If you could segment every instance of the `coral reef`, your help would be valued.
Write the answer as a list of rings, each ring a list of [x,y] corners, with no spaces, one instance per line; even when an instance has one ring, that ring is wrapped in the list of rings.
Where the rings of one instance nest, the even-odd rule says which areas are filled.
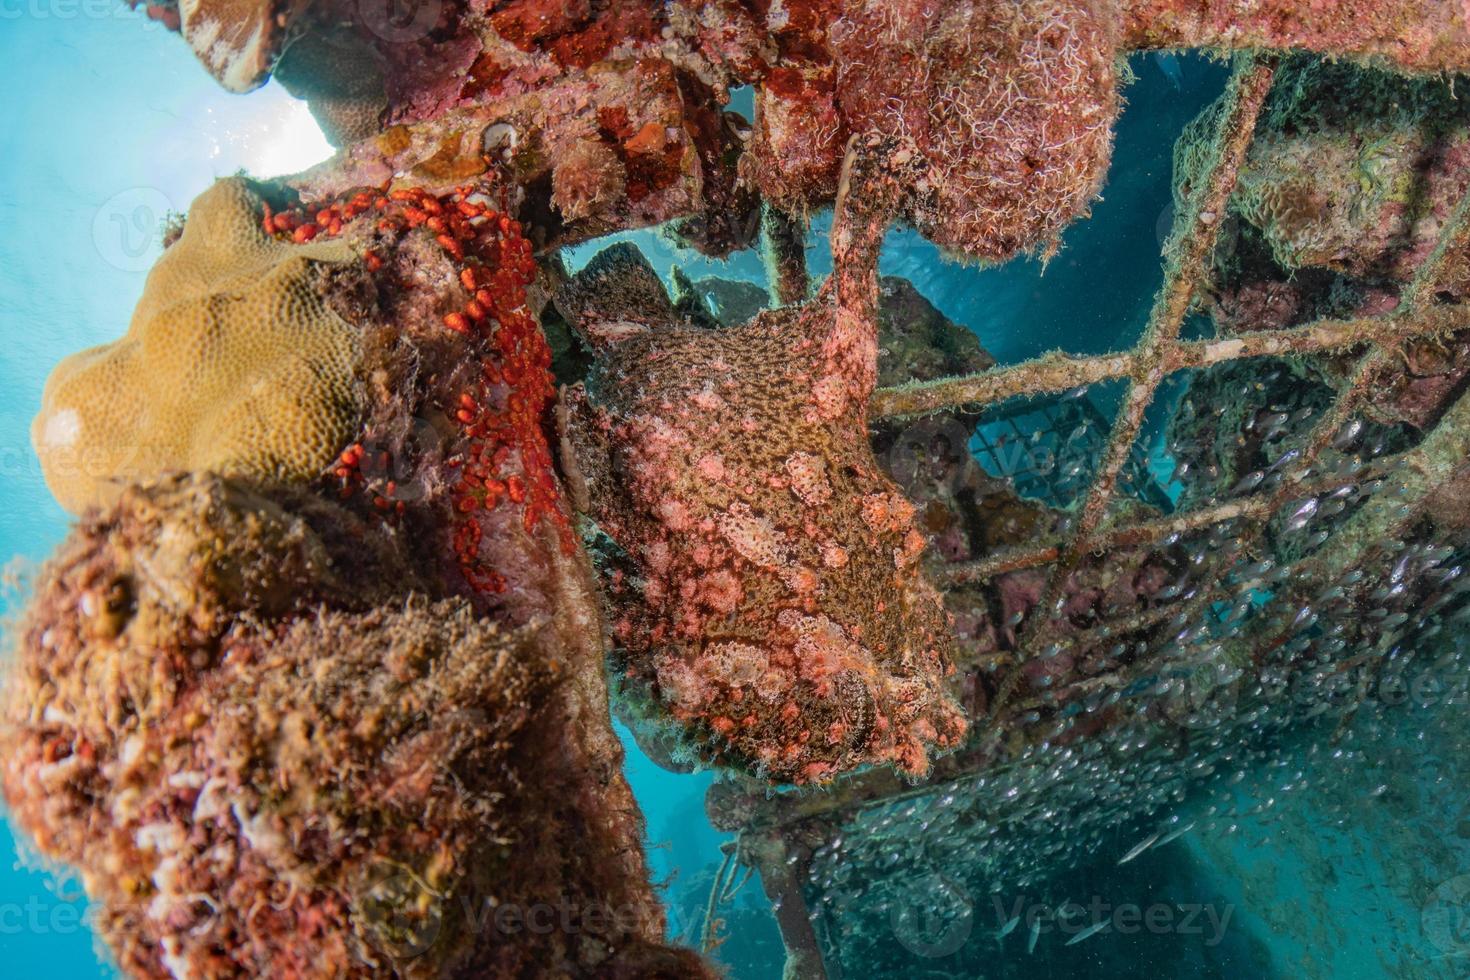
[[[658,728],[647,744],[671,758],[692,752],[727,770],[725,825],[752,820],[775,784],[839,784],[831,793],[775,793],[779,820],[908,791],[916,780],[1011,769],[934,820],[945,830],[982,827],[1027,779],[1026,819],[1069,811],[1083,792],[1110,797],[1078,823],[1094,843],[1126,772],[1208,767],[1235,735],[1190,741],[1238,688],[1317,657],[1296,607],[1342,601],[1328,656],[1376,643],[1391,603],[1447,603],[1439,547],[1412,545],[1412,589],[1344,573],[1380,542],[1414,539],[1423,500],[1464,518],[1439,485],[1463,462],[1468,341],[1424,323],[1464,296],[1466,118],[1445,82],[1389,77],[1363,65],[1426,76],[1470,69],[1469,16],[1461,2],[1073,0],[920,4],[856,0],[429,3],[404,10],[349,0],[159,0],[147,13],[181,35],[225,88],[244,92],[274,74],[310,107],[340,153],[312,171],[272,183],[223,180],[199,199],[151,277],[126,337],[58,367],[33,432],[50,487],[82,520],[37,584],[5,690],[0,773],[15,818],[45,856],[78,868],[123,968],[137,975],[706,977],[698,957],[666,945],[607,703],[606,659]],[[1179,149],[1177,218],[1162,292],[1134,351],[1002,368],[904,281],[878,278],[878,248],[896,218],[964,260],[1050,252],[1102,189],[1127,51],[1188,45],[1253,52]],[[968,449],[983,406],[1007,395],[1045,396],[1107,378],[1128,378],[1127,394],[1086,495],[1071,512],[1024,498],[981,470]],[[823,969],[802,889],[878,841],[857,816],[846,852],[819,828],[743,835],[712,887],[727,895],[734,859],[761,867],[798,973]],[[722,257],[764,239],[770,293],[676,275],[674,297],[630,245],[607,249],[573,278],[552,255],[559,246],[653,224],[677,244]],[[1123,471],[1164,377],[1200,367],[1168,434],[1195,475],[1183,499],[1205,518],[1128,497]],[[833,274],[814,291],[806,269],[806,219],[831,205]],[[1289,502],[1303,456],[1360,485]],[[1403,453],[1402,505],[1360,472],[1388,452]],[[1180,340],[1192,299],[1208,304],[1226,338]],[[1376,339],[1362,318],[1390,312],[1417,340]],[[1219,362],[1302,351],[1283,371]],[[1279,61],[1260,52],[1290,48],[1351,62]],[[749,85],[756,118],[725,111],[734,88]],[[1053,834],[1025,834],[1046,857],[1068,845]],[[561,928],[524,927],[551,900]],[[967,835],[930,837],[952,857]],[[1329,405],[1329,385],[1367,393]],[[1341,336],[1372,353],[1349,363]]]
[[[364,400],[356,379],[362,357],[360,332],[328,306],[321,288],[331,269],[357,260],[343,243],[277,241],[261,230],[257,199],[242,179],[219,181],[195,201],[182,234],[151,273],[125,338],[72,356],[54,369],[33,428],[33,439],[50,490],[72,512],[112,502],[125,484],[170,470],[203,470],[268,479],[307,481],[326,471],[356,432]]]
[[[965,724],[944,690],[948,641],[940,601],[916,566],[926,540],[913,524],[913,507],[882,474],[868,444],[865,403],[877,376],[877,243],[900,190],[892,177],[860,165],[832,231],[837,270],[817,298],[801,306],[766,312],[739,326],[710,330],[680,323],[654,272],[627,250],[605,252],[557,298],[563,314],[601,351],[598,367],[574,407],[573,440],[593,515],[637,568],[614,603],[614,636],[627,651],[629,673],[654,686],[669,712],[711,739],[716,754],[780,780],[816,782],[865,763],[889,761],[916,775],[929,768],[927,747],[958,745]]]
[[[252,975],[327,970],[342,975],[534,975],[556,962],[576,976],[704,976],[696,957],[661,946],[662,918],[642,863],[642,821],[621,773],[622,750],[609,722],[600,611],[552,466],[545,428],[552,397],[549,350],[531,311],[538,269],[519,223],[490,203],[504,192],[492,179],[435,195],[419,189],[372,188],[309,205],[274,186],[231,179],[205,193],[150,280],[138,322],[172,317],[150,357],[187,355],[179,384],[234,399],[272,395],[237,442],[244,447],[303,444],[299,407],[350,405],[350,425],[299,470],[168,477],[156,484],[123,465],[91,476],[115,493],[111,508],[92,508],[39,587],[7,689],[5,796],[43,855],[77,866],[101,910],[99,924],[128,971],[140,974]],[[281,382],[270,356],[310,363],[303,325],[337,331],[353,355],[345,371],[317,370]],[[590,918],[549,934],[494,924],[504,908],[523,915],[550,900]],[[240,381],[254,362],[220,341],[222,324],[254,344],[266,381]],[[94,392],[77,407],[105,416],[111,405]],[[168,421],[191,426],[211,413],[190,407]],[[169,459],[158,470],[210,468],[196,460]],[[55,431],[53,403],[39,430]]]
[[[1232,231],[1216,250],[1208,301],[1216,326],[1235,333],[1292,327],[1323,317],[1349,318],[1394,311],[1415,275],[1428,263],[1457,203],[1470,185],[1470,117],[1448,82],[1408,78],[1357,65],[1295,58],[1283,67],[1259,124],[1231,204]],[[1405,344],[1402,371],[1385,381],[1371,402],[1379,422],[1405,422],[1422,429],[1434,422],[1465,376],[1462,338],[1446,337]],[[1190,124],[1175,150],[1175,201],[1188,194],[1200,165],[1199,148],[1220,108],[1217,104]],[[1442,297],[1460,297],[1470,290],[1470,267],[1461,253],[1449,253],[1435,288]],[[1350,360],[1327,358],[1310,370],[1333,385],[1353,371]]]
[[[701,50],[719,31],[703,27],[693,7],[626,0],[604,5],[553,5],[538,1],[501,4],[492,11],[447,4],[422,9],[423,22],[380,24],[354,2],[322,3],[311,14],[313,32],[328,33],[356,65],[365,59],[377,64],[383,83],[380,130],[350,146],[336,162],[297,183],[309,197],[329,198],[360,184],[376,185],[391,174],[407,174],[436,192],[483,174],[489,160],[506,165],[546,240],[575,241],[620,229],[677,220],[676,235],[716,255],[747,245],[756,233],[759,201],[736,180],[735,163],[742,150],[745,126],[739,117],[719,109],[736,80],[728,65]],[[341,104],[343,84],[329,85],[333,71],[311,64],[312,85]],[[365,72],[354,111],[360,116],[372,82]],[[302,89],[314,106],[321,99],[310,89]]]
[[[98,924],[124,969],[136,975],[510,976],[557,961],[604,976],[703,976],[694,957],[660,947],[661,916],[620,830],[626,816],[605,810],[596,764],[566,740],[565,726],[576,723],[575,656],[548,625],[508,629],[478,615],[465,598],[438,598],[396,534],[310,493],[261,491],[241,482],[195,475],[128,490],[114,508],[86,519],[46,570],[26,621],[5,701],[4,787],[13,815],[45,855],[76,865],[99,910]],[[519,930],[494,916],[506,907],[524,912],[550,896],[570,902],[588,932]]]
[[[578,239],[634,225],[676,221],[681,238],[717,256],[749,244],[758,224],[759,195],[783,212],[798,215],[833,202],[844,145],[852,134],[911,139],[930,166],[931,183],[913,188],[907,216],[937,244],[973,258],[999,261],[1022,249],[1054,249],[1060,228],[1086,212],[1105,175],[1119,101],[1114,66],[1121,53],[1140,48],[1300,49],[1428,74],[1470,68],[1470,24],[1454,0],[1382,3],[1360,0],[1328,10],[1307,1],[1186,3],[1175,0],[964,0],[931,6],[815,0],[760,5],[622,0],[601,4],[517,0],[488,7],[469,3],[424,4],[396,18],[352,0],[327,0],[313,5],[234,0],[148,8],[155,17],[177,26],[215,76],[234,91],[255,86],[280,61],[288,85],[310,98],[336,138],[361,140],[331,170],[357,184],[376,184],[370,170],[422,171],[428,181],[473,177],[485,150],[514,164],[517,180],[557,222],[541,222],[553,238]],[[742,83],[756,88],[754,129],[720,107]],[[318,175],[313,197],[339,193]]]

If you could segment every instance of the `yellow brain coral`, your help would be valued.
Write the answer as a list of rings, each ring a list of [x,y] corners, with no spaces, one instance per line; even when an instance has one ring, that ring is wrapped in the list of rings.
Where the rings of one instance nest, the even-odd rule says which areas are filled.
[[[64,507],[75,512],[114,501],[126,484],[170,470],[203,471],[285,481],[309,480],[328,467],[355,432],[363,401],[356,374],[361,358],[360,332],[328,307],[317,284],[328,267],[355,261],[353,250],[339,240],[297,244],[279,242],[262,232],[259,200],[243,179],[218,181],[194,202],[182,234],[151,271],[126,335],[116,342],[78,353],[59,364],[48,381],[31,434],[48,486]]]

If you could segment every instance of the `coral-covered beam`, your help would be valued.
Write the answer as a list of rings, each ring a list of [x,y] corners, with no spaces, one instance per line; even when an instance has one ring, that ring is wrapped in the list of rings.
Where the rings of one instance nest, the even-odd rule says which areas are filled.
[[[761,229],[762,256],[770,285],[772,305],[780,307],[798,304],[807,298],[810,288],[810,279],[805,256],[805,224],[800,218],[768,203],[763,209]]]
[[[918,416],[956,407],[985,406],[1015,397],[1057,393],[1111,379],[1133,376],[1138,369],[1138,353],[1128,352],[1088,357],[1073,357],[1053,352],[1017,365],[999,367],[982,373],[924,383],[878,389],[870,408],[873,418]],[[1369,343],[1447,336],[1470,327],[1470,314],[1448,305],[1400,315],[1339,319],[1325,318],[1300,327],[1247,334],[1220,340],[1183,342],[1174,347],[1163,360],[1166,373],[1202,367],[1245,358],[1338,353]]]
[[[1124,45],[1131,49],[1213,48],[1220,49],[1302,49],[1330,56],[1364,58],[1380,61],[1398,70],[1427,73],[1470,70],[1470,10],[1459,0],[1333,0],[1324,4],[1294,0],[1122,0]]]
[[[986,406],[1024,395],[1053,394],[1115,378],[1128,378],[1139,369],[1136,351],[1092,357],[1070,357],[1055,351],[1028,361],[957,378],[878,389],[873,395],[872,413],[874,418],[920,416],[949,408]],[[1376,342],[1401,341],[1453,334],[1470,326],[1463,311],[1448,307],[1435,308],[1393,316],[1365,316],[1347,320],[1325,319],[1281,331],[1263,331],[1215,341],[1190,341],[1177,345],[1163,361],[1167,373],[1252,357],[1284,357],[1293,354],[1333,354]]]
[[[1230,520],[1257,520],[1269,516],[1277,503],[1267,496],[1235,499],[1191,511],[1105,529],[1093,537],[1092,546],[1099,550],[1124,549],[1152,543],[1177,534],[1183,534]],[[1055,536],[1030,545],[999,550],[982,559],[948,565],[938,577],[947,586],[981,581],[1014,571],[1042,566],[1057,560],[1065,544],[1065,538]],[[1306,484],[1292,484],[1292,497],[1306,497],[1328,492],[1343,484],[1344,479],[1326,479]],[[1387,458],[1369,473],[1359,475],[1359,480],[1389,470],[1400,457]]]
[[[745,858],[760,871],[763,888],[772,903],[786,954],[782,980],[824,980],[828,975],[823,962],[811,915],[803,893],[810,861],[810,849],[779,834],[772,833],[745,841]]]

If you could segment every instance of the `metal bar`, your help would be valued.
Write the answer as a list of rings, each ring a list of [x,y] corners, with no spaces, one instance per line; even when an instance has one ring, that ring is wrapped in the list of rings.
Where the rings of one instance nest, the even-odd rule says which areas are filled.
[[[1298,564],[1301,580],[1329,581],[1417,519],[1430,492],[1462,472],[1470,455],[1470,395],[1461,396],[1419,445],[1355,473],[1318,478],[1313,471],[1319,457],[1360,404],[1369,383],[1404,341],[1470,330],[1470,310],[1433,304],[1433,296],[1448,257],[1470,249],[1470,195],[1461,200],[1434,252],[1406,291],[1397,312],[1383,317],[1320,321],[1297,328],[1189,343],[1177,342],[1178,329],[1212,241],[1212,229],[1188,237],[1171,267],[1143,342],[1130,353],[1077,359],[1054,353],[1020,365],[968,377],[877,391],[873,403],[874,417],[916,415],[962,405],[984,405],[1020,395],[1058,392],[1111,378],[1130,378],[1130,396],[1113,430],[1104,467],[1094,478],[1081,520],[1071,536],[1000,552],[939,571],[940,580],[951,587],[1019,569],[1059,563],[1051,582],[1065,584],[1064,564],[1089,551],[1132,547],[1223,522],[1239,520],[1253,525],[1252,541],[1281,506],[1293,498],[1319,495],[1353,482],[1393,473],[1402,485],[1398,494],[1377,494],[1333,535],[1338,544]],[[1111,486],[1134,443],[1146,408],[1159,384],[1171,372],[1245,358],[1340,352],[1368,346],[1334,405],[1309,432],[1300,461],[1271,494],[1227,501],[1186,513],[1110,528],[1103,522]],[[937,761],[934,780],[917,787],[902,786],[887,771],[864,774],[848,782],[843,792],[824,798],[779,796],[750,823],[769,829],[823,815],[848,815],[865,807],[938,792],[943,787],[1010,768],[977,745]],[[1180,222],[1185,228],[1218,198],[1215,216],[1221,213],[1271,77],[1268,64],[1235,75],[1236,102],[1221,129],[1225,140],[1202,203]],[[1153,626],[1182,613],[1187,621],[1224,589],[1223,583],[1181,603],[1147,609],[1079,635],[1076,642],[1088,642]],[[793,920],[787,945],[802,954],[815,946],[809,931]],[[779,893],[800,896],[800,876],[788,876]],[[1229,116],[1251,125],[1229,132]]]
[[[783,980],[828,980],[829,972],[824,963],[819,942],[804,894],[804,884],[808,880],[811,854],[809,848],[775,834],[751,835],[743,834],[742,839],[746,844],[741,857],[760,872],[763,889],[774,906],[777,923],[786,952]]]
[[[795,305],[805,301],[810,294],[810,282],[805,253],[806,228],[803,220],[768,203],[762,207],[761,224],[762,256],[770,286],[772,305],[778,307]]]
[[[1450,305],[1378,316],[1348,319],[1323,319],[1298,327],[1242,334],[1223,339],[1179,343],[1166,354],[1164,370],[1169,373],[1248,358],[1341,353],[1366,344],[1447,336],[1470,327],[1470,312]],[[1023,363],[968,376],[876,390],[871,406],[873,418],[919,416],[951,408],[983,406],[1025,395],[1055,394],[1112,379],[1129,377],[1138,372],[1139,355],[1135,352],[1076,358],[1056,351]]]
[[[1443,277],[1448,270],[1446,265],[1452,257],[1470,255],[1470,192],[1460,199],[1442,231],[1434,249],[1419,270],[1410,285],[1404,292],[1399,309],[1409,311],[1422,310],[1432,306],[1434,299],[1433,292],[1441,286]]]
[[[1113,428],[1101,462],[1073,526],[1071,538],[1049,574],[1041,599],[1032,611],[1017,647],[1020,658],[1049,631],[1068,579],[1092,541],[1114,495],[1119,474],[1135,442],[1149,404],[1167,374],[1166,359],[1175,346],[1197,284],[1212,253],[1227,204],[1252,139],[1257,118],[1275,75],[1275,59],[1247,56],[1240,61],[1227,86],[1227,110],[1221,115],[1211,145],[1206,180],[1179,214],[1165,254],[1169,254],[1164,283],[1156,299],[1145,333],[1136,349],[1128,391]],[[1002,681],[992,709],[992,716],[1004,708],[1019,672],[1014,671]]]

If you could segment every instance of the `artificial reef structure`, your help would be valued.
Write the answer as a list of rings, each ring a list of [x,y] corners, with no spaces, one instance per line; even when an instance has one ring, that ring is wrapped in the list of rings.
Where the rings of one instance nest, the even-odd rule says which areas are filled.
[[[720,768],[711,819],[740,835],[713,885],[712,912],[738,863],[758,868],[778,911],[791,977],[887,958],[862,916],[901,840],[919,856],[1025,878],[1176,798],[1178,787],[1253,758],[1263,717],[1285,730],[1297,715],[1271,712],[1268,680],[1284,674],[1322,684],[1387,668],[1388,652],[1461,611],[1457,567],[1463,511],[1466,219],[1463,125],[1447,79],[1470,69],[1470,15],[1462,3],[998,2],[427,2],[387,16],[366,3],[149,4],[226,88],[244,93],[272,75],[308,103],[339,152],[312,171],[271,181],[226,178],[200,196],[164,251],[124,337],[58,365],[32,431],[50,488],[80,521],[35,585],[4,691],[3,786],[12,817],[44,856],[77,868],[120,966],[138,976],[708,976],[709,963],[666,942],[609,701],[662,763]],[[1239,53],[1225,95],[1181,139],[1164,282],[1139,342],[1127,352],[1002,365],[877,262],[886,230],[905,222],[954,257],[993,264],[1026,252],[1049,255],[1103,187],[1129,51],[1189,47]],[[971,441],[997,403],[1058,395],[1112,379],[1126,388],[1076,500],[1039,499],[976,464]],[[654,224],[677,244],[717,257],[760,246],[769,271],[766,293],[678,274],[671,292],[631,245],[614,245],[573,275],[559,248]],[[1168,423],[1193,474],[1178,498],[1130,494],[1130,458],[1162,381],[1182,371],[1193,387]],[[811,282],[806,222],[830,206],[832,275]],[[578,926],[535,931],[505,924],[559,897]],[[1074,833],[992,840],[1065,814]],[[725,108],[740,86],[754,89],[753,120]],[[1215,332],[1186,339],[1184,320],[1202,310]]]

